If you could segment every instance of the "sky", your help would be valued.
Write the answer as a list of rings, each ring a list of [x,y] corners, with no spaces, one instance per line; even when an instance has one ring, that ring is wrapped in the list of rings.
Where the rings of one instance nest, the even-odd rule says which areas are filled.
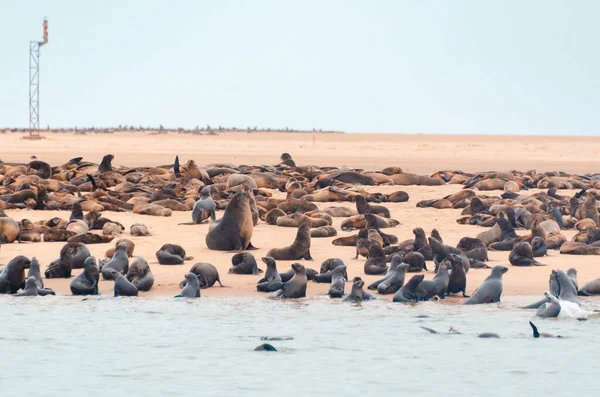
[[[49,19],[49,44],[41,48],[40,101],[41,126],[53,127],[138,125],[193,128],[198,125],[311,129],[316,128],[349,132],[496,134],[600,135],[600,1],[512,0],[396,0],[176,1],[128,0],[80,1],[5,1],[0,12],[0,126],[27,127],[29,40],[41,40],[43,17]]]

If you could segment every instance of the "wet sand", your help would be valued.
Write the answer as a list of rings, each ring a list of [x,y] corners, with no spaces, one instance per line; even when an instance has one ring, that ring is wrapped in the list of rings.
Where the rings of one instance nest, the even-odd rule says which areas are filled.
[[[561,170],[572,172],[594,172],[599,168],[592,160],[600,151],[600,140],[592,138],[542,137],[524,137],[427,136],[315,134],[314,147],[312,134],[262,134],[230,133],[217,136],[197,136],[180,134],[150,135],[139,133],[117,133],[108,135],[47,134],[46,139],[38,141],[23,140],[19,134],[0,134],[1,147],[0,158],[7,162],[28,162],[31,155],[55,165],[81,155],[86,160],[98,162],[105,153],[115,154],[114,165],[157,165],[171,163],[177,153],[183,163],[191,158],[201,165],[215,162],[239,164],[275,164],[283,151],[291,153],[298,164],[336,165],[378,169],[395,164],[411,172],[428,173],[440,169],[459,168],[465,171],[522,169]],[[259,276],[231,275],[226,272],[231,265],[231,253],[207,250],[204,240],[209,225],[177,225],[191,220],[191,212],[174,212],[172,217],[157,217],[125,213],[106,212],[105,216],[122,223],[127,228],[122,237],[132,239],[136,244],[134,256],[146,257],[156,278],[154,287],[146,296],[168,296],[177,294],[179,281],[195,262],[209,262],[217,267],[225,288],[215,287],[202,291],[203,296],[267,296],[254,291]],[[461,210],[416,208],[416,203],[423,199],[439,198],[461,189],[462,185],[431,186],[368,186],[369,191],[387,193],[403,190],[410,194],[408,203],[386,203],[393,218],[400,221],[402,225],[383,231],[397,235],[400,241],[413,238],[412,229],[422,226],[428,235],[434,226],[440,231],[445,243],[454,245],[464,236],[474,237],[485,228],[455,223]],[[540,295],[548,289],[548,276],[551,268],[578,268],[580,285],[600,275],[600,257],[561,255],[556,251],[550,251],[548,257],[540,258],[548,267],[526,268],[511,267],[504,277],[504,295]],[[380,276],[365,276],[363,272],[364,259],[353,260],[355,248],[332,246],[332,238],[313,238],[311,250],[314,261],[302,261],[305,265],[318,270],[322,261],[331,257],[339,257],[347,264],[349,277],[362,276],[368,284]],[[290,245],[294,239],[297,229],[272,226],[260,222],[254,229],[252,243],[260,249],[252,252],[264,270],[260,257],[270,249]],[[63,243],[16,243],[1,246],[0,263],[5,263],[18,254],[38,257],[43,269],[58,256]],[[180,243],[194,259],[178,266],[160,266],[154,254],[163,243]],[[26,218],[35,221],[58,216],[68,218],[69,212],[11,210],[6,213],[16,221]],[[488,275],[490,270],[472,269],[468,274],[467,288],[470,295]],[[150,229],[152,237],[131,237],[127,231],[132,223],[145,223]],[[45,280],[46,285],[61,294],[70,294],[68,279]],[[490,252],[490,266],[508,264],[508,252]],[[307,291],[308,296],[326,294],[329,285],[310,282]],[[93,255],[100,259],[111,244],[88,245]],[[104,294],[112,294],[113,281],[100,281],[100,291]],[[339,237],[354,233],[341,231],[340,224],[345,218],[334,218]],[[285,272],[292,261],[278,261],[278,269]],[[353,203],[316,203],[321,208],[334,205],[352,206]],[[564,231],[569,240],[576,232]],[[506,152],[518,143],[520,150]],[[275,197],[283,197],[283,192],[273,191]],[[433,272],[428,271],[425,279],[433,278]],[[560,191],[572,196],[574,191]],[[523,194],[533,194],[538,190],[532,190]],[[498,195],[502,192],[485,192]],[[75,276],[82,270],[74,270]]]

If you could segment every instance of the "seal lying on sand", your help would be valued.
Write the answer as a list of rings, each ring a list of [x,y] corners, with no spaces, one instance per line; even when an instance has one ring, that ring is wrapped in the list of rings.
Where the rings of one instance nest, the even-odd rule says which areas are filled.
[[[235,274],[251,274],[256,275],[263,271],[258,268],[258,266],[254,256],[251,253],[245,252],[234,254],[231,260],[233,266],[229,269],[228,273]]]
[[[194,257],[187,256],[185,250],[181,246],[174,244],[164,244],[156,253],[157,261],[162,265],[176,265],[183,264],[185,260],[192,260]]]

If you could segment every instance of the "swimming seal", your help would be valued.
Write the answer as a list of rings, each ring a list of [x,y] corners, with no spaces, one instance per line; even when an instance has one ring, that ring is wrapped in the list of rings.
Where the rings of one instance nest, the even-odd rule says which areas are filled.
[[[545,291],[544,295],[547,300],[547,302],[541,305],[536,312],[536,316],[543,318],[547,318],[558,317],[561,310],[561,305],[559,301],[556,297],[549,293]]]
[[[100,273],[95,257],[87,257],[84,264],[84,269],[82,273],[74,278],[70,284],[70,289],[73,295],[96,295],[99,293],[98,288]]]
[[[278,249],[272,249],[266,254],[276,260],[298,260],[300,259],[313,260],[310,253],[310,247],[311,243],[310,238],[310,223],[304,222],[298,229],[295,240],[290,246]]]
[[[500,302],[500,298],[502,293],[502,275],[508,271],[508,268],[503,266],[496,266],[492,268],[491,275],[487,277],[481,285],[471,296],[468,300],[463,303],[466,305],[492,303]]]
[[[254,248],[251,243],[251,239],[253,231],[253,225],[252,214],[250,208],[250,197],[248,192],[239,192],[234,195],[229,203],[221,220],[217,222],[213,222],[205,240],[207,247],[212,250],[229,251],[240,251]]]
[[[149,266],[147,262],[144,258],[138,257],[130,264],[126,276],[128,281],[129,281],[136,287],[138,291],[149,291],[152,287],[154,283],[154,277]]]

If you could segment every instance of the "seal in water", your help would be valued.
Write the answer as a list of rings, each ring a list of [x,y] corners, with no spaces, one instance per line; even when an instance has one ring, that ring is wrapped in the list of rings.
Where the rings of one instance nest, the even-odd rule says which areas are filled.
[[[558,316],[561,310],[561,305],[558,299],[554,296],[547,292],[545,292],[544,295],[548,301],[541,305],[536,312],[536,316],[543,318],[559,317]]]
[[[502,293],[502,275],[508,271],[508,268],[503,266],[496,266],[492,268],[491,275],[487,277],[481,285],[464,304],[468,305],[475,304],[493,303],[500,302],[500,298]]]
[[[199,298],[201,295],[200,290],[200,286],[198,278],[194,273],[189,272],[185,274],[185,285],[179,295],[175,297],[192,298]]]
[[[274,347],[270,344],[261,344],[254,349],[254,351],[262,351],[273,352],[277,352],[276,348]]]
[[[331,298],[340,298],[344,295],[346,278],[344,277],[346,270],[346,265],[342,265],[335,268],[332,272],[333,272],[331,281],[331,285],[329,289],[328,294]]]
[[[364,281],[359,277],[358,277],[353,280],[352,289],[350,295],[343,299],[343,302],[361,302],[365,300],[372,300],[377,299],[373,295],[366,293],[363,289],[364,285]]]
[[[21,255],[14,258],[0,272],[0,293],[5,293],[15,294],[20,289],[25,287],[25,269],[29,269],[31,265],[31,261],[26,257]]]
[[[530,321],[529,322],[533,332],[533,337],[537,339],[538,338],[542,337],[543,338],[562,338],[560,335],[556,336],[553,335],[548,333],[539,333],[537,326]]]
[[[113,272],[117,272],[123,275],[127,274],[129,266],[129,262],[126,250],[127,246],[125,243],[120,243],[116,248],[115,253],[112,258],[101,267],[102,276],[104,280],[112,280]],[[136,290],[136,296],[137,294],[137,288]]]
[[[279,290],[273,294],[272,298],[302,298],[306,297],[307,279],[306,270],[303,265],[298,263],[291,264],[295,274],[290,280],[282,285],[280,290]]]
[[[128,269],[126,278],[136,287],[138,291],[149,291],[152,287],[154,283],[154,277],[147,262],[144,258],[138,257],[131,264]]]
[[[85,260],[83,272],[72,280],[70,285],[70,289],[73,295],[98,295],[98,287],[100,272],[95,258],[90,256]]]
[[[250,193],[246,192],[239,192],[234,195],[228,205],[221,220],[213,223],[205,239],[207,247],[212,250],[229,251],[240,251],[248,249],[254,249],[251,243],[253,228],[253,221],[250,206]]]
[[[254,256],[250,253],[246,252],[242,252],[240,253],[234,254],[231,260],[233,266],[229,269],[228,273],[233,274],[251,274],[256,275],[263,271],[258,268],[258,266]]]
[[[298,229],[295,240],[290,246],[278,249],[272,249],[266,254],[276,260],[301,260],[299,259],[313,260],[310,253],[310,247],[311,243],[310,238],[310,222],[304,222]]]
[[[395,293],[393,298],[393,302],[405,303],[417,301],[416,291],[419,285],[424,279],[424,274],[420,274],[414,276],[399,290]]]

